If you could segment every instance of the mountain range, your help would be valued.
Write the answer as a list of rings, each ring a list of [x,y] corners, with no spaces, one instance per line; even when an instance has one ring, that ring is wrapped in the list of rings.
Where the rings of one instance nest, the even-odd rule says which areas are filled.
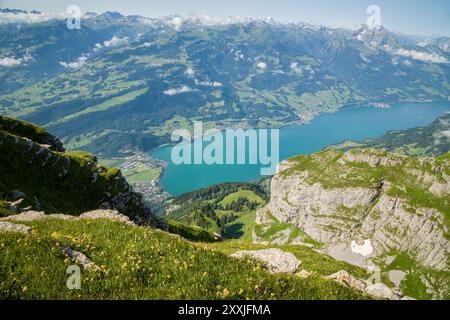
[[[137,16],[125,16],[117,12],[89,13],[82,17],[80,30],[69,30],[63,18],[34,13],[1,9],[0,19],[0,112],[42,125],[61,138],[69,148],[81,148],[104,157],[121,156],[131,151],[145,151],[169,141],[171,132],[178,127],[189,128],[193,120],[200,120],[220,128],[233,126],[278,127],[288,123],[307,121],[319,113],[336,111],[346,106],[377,102],[447,100],[450,95],[449,75],[450,61],[449,38],[443,37],[426,39],[394,33],[382,27],[370,30],[367,26],[352,30],[300,23],[281,23],[271,20],[232,18],[215,19],[205,16],[148,18]]]

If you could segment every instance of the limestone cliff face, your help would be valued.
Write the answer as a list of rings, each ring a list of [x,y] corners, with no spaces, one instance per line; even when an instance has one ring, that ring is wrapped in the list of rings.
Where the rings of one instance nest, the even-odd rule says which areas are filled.
[[[272,179],[270,203],[258,213],[259,219],[268,211],[281,222],[296,225],[314,240],[329,244],[343,243],[348,244],[353,241],[371,240],[375,255],[386,253],[394,249],[413,254],[420,263],[433,268],[446,269],[450,247],[448,239],[448,223],[444,217],[448,213],[450,184],[448,159],[418,159],[386,154],[372,150],[361,151],[356,150],[345,153],[327,151],[316,155],[289,160],[280,165],[278,174]]]

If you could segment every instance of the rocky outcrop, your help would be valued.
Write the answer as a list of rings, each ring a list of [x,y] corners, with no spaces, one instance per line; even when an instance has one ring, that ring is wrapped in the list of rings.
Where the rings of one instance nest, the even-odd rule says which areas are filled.
[[[376,298],[382,299],[395,300],[400,300],[400,297],[393,292],[389,287],[382,283],[378,283],[367,286],[366,291],[366,293]]]
[[[92,261],[84,254],[80,252],[67,247],[67,248],[62,249],[62,252],[69,258],[79,265],[85,270],[92,271],[99,271],[101,270],[99,266],[98,266]]]
[[[340,271],[335,273],[324,278],[326,279],[333,280],[341,284],[351,288],[356,291],[366,294],[376,299],[393,300],[415,300],[404,295],[402,291],[398,287],[390,288],[384,284],[380,282],[374,284],[364,280],[359,279],[351,275],[345,270]]]
[[[129,226],[134,226],[138,225],[131,221],[129,217],[122,214],[115,210],[96,210],[92,211],[86,212],[77,217],[63,214],[45,214],[45,212],[28,211],[15,215],[7,216],[9,217],[0,218],[0,221],[30,222],[33,221],[45,219],[73,220],[93,220],[104,219],[119,222]]]
[[[31,228],[27,226],[19,224],[12,224],[14,223],[0,221],[0,232],[12,232],[26,234],[31,234]]]
[[[358,254],[367,253],[373,257],[394,250],[413,253],[418,262],[426,266],[437,269],[446,269],[450,247],[446,235],[448,229],[442,209],[450,204],[450,198],[446,192],[448,185],[449,160],[416,159],[368,150],[362,151],[355,150],[345,153],[328,151],[311,156],[294,159],[280,165],[280,172],[272,179],[270,203],[258,212],[257,223],[264,223],[264,215],[267,211],[280,222],[296,225],[314,240],[328,244],[341,244]],[[434,199],[432,204],[427,198]]]
[[[65,152],[59,140],[47,133],[43,128],[18,120],[2,117],[0,121],[0,177],[0,197],[10,202],[16,212],[33,210],[44,211],[49,214],[61,212],[75,216],[87,211],[96,209],[115,210],[127,216],[135,223],[156,226],[160,226],[159,220],[155,218],[144,204],[140,194],[135,193],[118,169],[109,169],[102,166],[98,163],[96,157],[85,152]]]
[[[280,249],[263,249],[265,250],[247,251],[240,251],[235,253],[230,256],[238,258],[243,258],[247,257],[264,262],[272,273],[289,273],[294,274],[297,270],[301,263],[292,253],[286,252]]]
[[[79,218],[82,219],[88,219],[93,220],[102,219],[106,219],[123,223],[129,226],[136,226],[136,224],[130,220],[127,216],[121,214],[117,211],[111,210],[94,210],[96,211],[92,211],[81,214]]]
[[[389,280],[397,287],[399,287],[401,283],[406,276],[407,275],[405,272],[398,270],[392,270],[388,272],[388,274]]]
[[[40,144],[49,149],[53,151],[64,152],[65,150],[61,141],[57,138],[49,133],[43,128],[27,122],[21,120],[15,119],[0,115],[0,130],[7,132],[14,135],[23,137]]]
[[[326,277],[328,279],[330,279],[345,285],[352,288],[353,289],[360,292],[365,292],[366,290],[366,285],[363,281],[356,278],[351,275],[347,272],[347,271],[343,270]]]
[[[298,277],[302,279],[306,279],[310,277],[312,275],[309,271],[305,270],[301,270],[301,271],[295,274]]]
[[[31,211],[27,211],[16,215],[8,216],[9,217],[0,218],[0,221],[4,220],[13,221],[26,222],[33,221],[41,219],[46,216],[44,212]]]

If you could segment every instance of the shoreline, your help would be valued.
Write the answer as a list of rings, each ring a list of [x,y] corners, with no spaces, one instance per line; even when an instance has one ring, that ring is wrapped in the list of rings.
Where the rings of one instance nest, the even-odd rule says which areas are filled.
[[[352,103],[346,104],[337,110],[332,112],[317,112],[319,113],[308,115],[311,117],[305,117],[305,119],[300,119],[287,122],[282,125],[273,127],[273,129],[279,129],[297,126],[301,126],[310,124],[313,120],[320,116],[328,114],[334,114],[343,111],[351,109],[363,108],[365,107],[379,109],[389,109],[399,105],[407,103],[418,104],[444,103],[448,103],[450,106],[450,100],[421,100],[413,99],[411,100],[404,100],[385,102],[372,102]],[[151,157],[159,161],[166,163],[162,171],[158,180],[158,185],[160,189],[173,197],[177,197],[176,196],[167,191],[162,185],[160,181],[162,180],[166,170],[169,165],[168,161],[157,158],[153,154],[156,150],[168,147],[172,147],[177,145],[169,142],[160,145],[154,148],[147,152]],[[238,122],[239,125],[245,124],[245,120],[241,121],[243,122]],[[241,128],[245,129],[246,128],[241,126],[237,126],[233,128]],[[258,127],[254,129],[264,129],[264,127]],[[219,131],[223,131],[223,128],[219,128],[218,127]],[[382,104],[384,106],[380,107],[377,106]],[[387,104],[390,107],[383,107]],[[191,143],[194,141],[192,139]]]
[[[423,103],[427,104],[434,103],[450,103],[450,99],[448,100],[443,99],[441,100],[424,100],[412,99],[410,100],[404,100],[377,102],[369,102],[367,101],[359,103],[356,102],[352,103],[348,103],[343,105],[338,109],[334,111],[326,112],[319,112],[308,115],[303,119],[292,120],[285,123],[281,125],[277,125],[272,127],[262,127],[258,126],[253,129],[280,129],[292,126],[308,125],[319,116],[328,114],[332,114],[346,110],[356,108],[360,108],[367,107],[379,109],[386,109],[391,108],[396,105],[407,103],[411,103],[418,104]],[[241,126],[249,120],[242,119],[242,121],[236,120],[230,121],[238,124],[238,126],[233,126],[230,128],[237,129],[239,128],[246,129],[252,128],[249,126]],[[170,142],[166,142],[151,149],[147,153],[151,154],[158,149],[170,146],[175,146],[176,144]],[[220,131],[225,130],[219,126],[216,128]],[[377,105],[386,105],[389,107],[380,107]],[[191,144],[196,138],[195,136],[191,141]],[[155,158],[159,161],[166,161],[157,158]],[[205,122],[205,124],[211,123],[213,122]]]

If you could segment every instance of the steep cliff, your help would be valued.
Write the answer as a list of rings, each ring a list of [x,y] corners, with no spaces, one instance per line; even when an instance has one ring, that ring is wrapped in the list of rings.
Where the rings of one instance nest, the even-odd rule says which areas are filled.
[[[267,206],[258,211],[256,222],[259,229],[268,229],[274,222],[297,227],[301,232],[297,232],[295,242],[314,243],[337,259],[341,259],[364,266],[370,270],[385,269],[386,273],[395,271],[408,281],[404,289],[411,292],[420,287],[423,292],[416,292],[416,297],[428,297],[441,298],[449,296],[449,258],[450,247],[449,236],[450,214],[450,158],[449,154],[434,158],[413,158],[372,149],[357,149],[345,152],[329,150],[310,156],[300,156],[281,163],[277,174],[271,181],[271,199]],[[390,266],[395,259],[402,261]],[[397,265],[397,270],[392,270],[393,265]],[[282,237],[274,240],[279,242]]]
[[[447,268],[448,255],[450,248],[448,239],[450,209],[450,158],[446,156],[439,158],[415,159],[372,150],[354,150],[349,152],[326,151],[315,155],[298,157],[284,162],[280,167],[280,172],[272,179],[270,203],[260,214],[267,210],[277,219],[282,222],[295,224],[314,240],[328,244],[358,242],[370,239],[375,255],[379,255],[394,249],[412,253],[421,264],[441,270]]]
[[[152,224],[156,221],[149,211],[144,207],[139,194],[135,193],[123,177],[118,169],[108,169],[98,164],[95,156],[85,152],[65,152],[62,143],[55,137],[49,134],[45,129],[26,122],[1,116],[0,121],[0,199],[10,201],[21,200],[18,210],[29,209],[41,210],[47,213],[62,213],[76,215],[86,211],[97,209],[115,209],[133,219],[139,223]]]

